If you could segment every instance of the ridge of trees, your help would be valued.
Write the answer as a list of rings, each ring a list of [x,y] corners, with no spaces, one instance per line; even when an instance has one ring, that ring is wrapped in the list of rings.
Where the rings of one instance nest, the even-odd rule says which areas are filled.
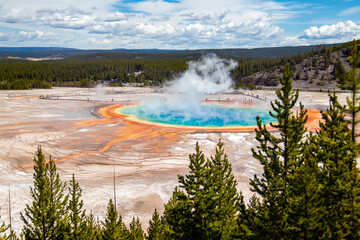
[[[196,60],[211,50],[201,50],[203,51],[166,54],[149,54],[145,56],[135,58],[131,53],[124,53],[120,59],[117,53],[100,53],[61,60],[36,62],[13,59],[0,59],[0,89],[18,89],[49,88],[58,86],[71,87],[92,87],[101,81],[120,86],[124,83],[139,83],[145,86],[159,86],[179,75],[187,69],[187,61]],[[319,45],[308,53],[301,53],[287,57],[240,57],[230,56],[232,51],[237,49],[225,49],[217,53],[222,57],[233,58],[238,62],[238,66],[231,73],[235,87],[254,88],[261,85],[277,87],[281,73],[279,66],[283,66],[286,62],[290,62],[290,67],[294,74],[293,79],[304,79],[311,81],[307,69],[311,69],[310,73],[315,74],[321,70],[320,66],[325,67],[330,64],[334,65],[333,73],[326,75],[325,80],[332,81],[343,78],[346,71],[340,58],[335,59],[328,56],[337,51],[341,52],[344,57],[351,55],[349,42],[331,47]],[[305,62],[302,71],[296,68],[301,62]],[[261,72],[260,76],[253,75]]]

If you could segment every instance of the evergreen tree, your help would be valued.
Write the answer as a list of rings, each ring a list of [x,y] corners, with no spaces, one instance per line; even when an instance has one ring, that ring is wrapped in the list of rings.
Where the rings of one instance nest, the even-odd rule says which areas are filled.
[[[82,190],[75,178],[74,173],[69,184],[69,193],[70,197],[68,209],[69,209],[69,215],[70,231],[68,234],[70,238],[75,240],[82,239],[87,239],[86,227],[86,221],[85,210],[83,210],[83,202],[81,199],[82,194]]]
[[[103,222],[103,228],[102,239],[105,240],[117,240],[126,239],[129,237],[129,233],[124,223],[123,223],[121,215],[118,214],[112,201],[112,199],[110,199],[108,204],[107,213],[105,220],[105,222]]]
[[[360,106],[359,102],[360,98],[356,95],[360,88],[360,77],[358,76],[357,69],[360,63],[360,54],[357,48],[357,43],[354,39],[352,50],[352,55],[348,58],[351,65],[351,70],[347,72],[346,78],[341,82],[343,83],[339,86],[343,89],[351,91],[351,98],[347,98],[347,106],[342,108],[342,111],[347,114],[351,117],[350,121],[351,129],[351,137],[353,144],[357,146],[356,139],[357,135],[356,130],[358,122],[357,116],[360,111]],[[349,231],[347,235],[348,239],[358,239],[359,219],[359,214],[357,210],[359,209],[359,198],[360,190],[358,186],[359,182],[357,178],[358,178],[359,170],[357,167],[357,162],[355,156],[352,160],[348,161],[350,174],[349,172],[350,178],[348,189],[349,189],[347,198],[349,202],[348,203],[346,213],[347,211],[346,219],[345,223],[348,223]],[[359,153],[357,151],[353,153],[355,155]]]
[[[241,195],[239,207],[239,214],[237,218],[237,228],[235,232],[232,236],[233,238],[238,239],[257,239],[257,233],[260,232],[261,227],[258,227],[260,223],[257,219],[256,217],[259,211],[261,206],[259,200],[259,198],[254,195],[250,198],[249,203],[247,208],[245,204],[243,196]]]
[[[152,218],[149,222],[149,226],[147,232],[148,234],[146,238],[148,240],[161,240],[165,239],[164,226],[164,224],[160,217],[156,208],[155,208]]]
[[[184,176],[178,176],[179,182],[183,185],[179,186],[192,195],[188,196],[182,191],[177,188],[173,191],[172,197],[165,206],[165,220],[168,227],[167,236],[171,239],[183,239],[200,238],[200,235],[204,233],[201,230],[201,215],[200,211],[204,211],[199,207],[201,199],[202,200],[200,195],[195,198],[196,194],[201,194],[205,191],[199,191],[204,188],[206,176],[206,160],[198,144],[196,142],[195,153],[189,155],[190,162],[189,166],[190,170],[188,175]]]
[[[339,106],[335,93],[330,99],[330,106],[326,113],[322,113],[323,122],[320,122],[320,131],[315,135],[310,137],[309,155],[309,159],[315,159],[319,165],[318,182],[321,187],[319,193],[321,209],[320,214],[323,222],[322,227],[318,230],[322,239],[359,239],[359,201],[358,197],[360,188],[358,179],[356,177],[359,171],[357,167],[353,168],[356,164],[356,157],[360,146],[352,140],[352,132],[345,119],[346,115],[342,111],[343,107]]]
[[[288,189],[288,202],[286,206],[287,220],[289,227],[287,232],[289,239],[319,239],[319,229],[322,224],[323,219],[320,213],[322,207],[319,200],[319,193],[321,188],[317,177],[319,172],[318,161],[308,155],[304,154],[305,158],[300,158],[296,165],[287,176]],[[307,151],[307,145],[304,149],[304,153]]]
[[[360,121],[356,119],[356,115],[360,112],[360,105],[358,102],[360,98],[356,95],[360,88],[360,78],[357,73],[357,68],[360,63],[360,54],[357,48],[357,44],[355,40],[353,40],[352,56],[349,57],[349,61],[351,65],[351,70],[348,71],[345,78],[341,82],[339,87],[345,90],[349,90],[351,93],[351,99],[347,97],[347,107],[342,110],[346,113],[351,115],[351,119],[350,121],[351,125],[351,129],[352,139],[355,143],[356,132],[355,134],[356,125]]]
[[[230,239],[235,230],[236,222],[236,214],[237,214],[240,202],[240,197],[242,200],[242,193],[238,194],[236,187],[237,183],[233,174],[232,173],[232,167],[228,160],[226,153],[224,152],[223,143],[219,140],[216,150],[215,155],[210,157],[208,161],[208,178],[213,182],[209,187],[209,191],[207,196],[208,206],[206,207],[209,222],[207,226],[208,227],[211,239]]]
[[[4,233],[9,229],[9,226],[8,226],[4,223],[3,222],[0,226],[0,240],[6,240],[10,239],[11,235],[12,237],[13,235],[14,234],[10,233],[10,236],[8,236]]]
[[[233,175],[231,166],[223,149],[223,144],[220,140],[216,149],[216,155],[206,160],[197,143],[194,154],[189,155],[190,163],[189,167],[190,171],[188,175],[184,176],[179,176],[180,188],[184,189],[184,193],[176,188],[171,199],[165,207],[165,219],[168,226],[171,239],[230,239],[234,231],[240,197],[236,190],[236,182]]]
[[[193,238],[195,226],[192,223],[192,219],[190,205],[190,201],[183,191],[176,187],[172,194],[172,196],[168,202],[165,206],[164,216],[165,220],[165,239],[174,239],[179,240],[196,239]]]
[[[294,114],[292,109],[296,104],[299,95],[298,91],[292,92],[291,73],[288,63],[283,72],[283,77],[281,81],[282,89],[275,91],[278,99],[271,103],[273,111],[269,113],[278,121],[270,124],[273,128],[278,130],[279,134],[271,134],[263,124],[258,116],[257,119],[256,139],[260,144],[257,151],[252,149],[253,155],[263,166],[264,171],[261,178],[255,176],[250,182],[253,191],[257,193],[261,198],[260,209],[257,213],[256,226],[250,226],[256,236],[263,239],[286,239],[292,227],[289,225],[288,216],[289,191],[288,187],[289,183],[289,176],[299,165],[299,163],[302,159],[302,153],[304,146],[302,140],[306,130],[304,126],[307,120],[306,111],[300,102],[300,109]]]
[[[138,217],[137,216],[136,220],[134,216],[133,219],[131,223],[130,224],[129,233],[130,231],[129,238],[131,240],[143,240],[144,238],[144,233],[141,227],[141,225],[140,221]]]
[[[31,205],[26,204],[25,214],[21,214],[21,218],[24,223],[23,232],[25,239],[62,239],[64,236],[64,226],[66,214],[66,205],[68,197],[64,193],[65,184],[62,183],[59,176],[56,171],[56,166],[53,160],[50,158],[49,163],[45,163],[45,157],[40,147],[39,146],[34,159],[35,164],[34,167],[34,187],[31,187],[30,190],[33,201]]]
[[[54,223],[56,234],[53,239],[65,239],[69,227],[68,222],[68,212],[67,206],[69,197],[66,193],[66,183],[62,183],[59,175],[57,171],[56,165],[54,161],[50,156],[49,162],[46,164],[47,170],[47,176],[49,180],[50,198],[50,209],[51,214],[48,215],[48,219]]]
[[[209,197],[207,194],[208,192],[209,185],[207,181],[209,176],[208,164],[203,153],[200,149],[198,143],[196,143],[195,152],[194,154],[190,154],[189,157],[190,162],[189,165],[189,173],[185,176],[178,176],[180,185],[181,188],[185,190],[186,194],[186,199],[184,195],[184,203],[188,202],[188,209],[185,209],[190,212],[186,214],[191,217],[187,220],[190,228],[188,232],[192,238],[201,239],[200,237],[210,233],[207,230],[207,222],[208,218],[207,211],[207,201]]]
[[[102,235],[101,226],[99,220],[95,220],[95,219],[92,213],[90,215],[86,217],[86,235],[89,240],[100,240],[102,239]]]

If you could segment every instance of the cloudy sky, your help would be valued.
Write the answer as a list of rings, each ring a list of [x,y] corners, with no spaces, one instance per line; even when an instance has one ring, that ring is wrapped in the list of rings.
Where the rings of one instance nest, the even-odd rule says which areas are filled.
[[[138,49],[152,48],[165,49],[241,48],[301,45],[342,42],[360,38],[360,0],[203,0],[53,0],[0,0],[0,47],[34,46],[43,47],[66,47],[86,49],[98,48],[103,49],[123,48]]]

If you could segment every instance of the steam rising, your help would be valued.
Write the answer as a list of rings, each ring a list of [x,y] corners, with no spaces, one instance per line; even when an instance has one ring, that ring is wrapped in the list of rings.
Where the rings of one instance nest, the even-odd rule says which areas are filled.
[[[201,103],[205,93],[214,93],[231,90],[232,82],[229,72],[237,66],[237,62],[230,60],[219,59],[215,54],[210,54],[203,57],[198,61],[193,61],[189,62],[188,70],[183,73],[180,77],[172,81],[169,86],[167,86],[165,95],[157,98],[147,99],[142,104],[152,113],[158,113],[167,112],[170,110],[179,111],[179,115],[183,112],[184,115],[192,114],[195,112],[199,112],[201,108]]]
[[[237,62],[230,60],[220,59],[215,54],[203,56],[199,61],[193,61],[189,62],[187,71],[186,71],[178,78],[172,81],[166,88],[166,93],[162,96],[153,97],[149,99],[145,99],[142,103],[141,109],[137,116],[141,115],[146,117],[155,115],[161,118],[172,118],[181,119],[181,121],[206,121],[210,119],[216,119],[216,121],[229,122],[233,120],[232,118],[242,116],[227,116],[213,109],[217,106],[211,107],[205,107],[201,105],[201,103],[206,93],[218,93],[232,90],[232,80],[229,72],[237,66]]]
[[[230,60],[226,60],[218,58],[215,54],[211,54],[202,58],[196,62],[193,61],[189,63],[189,67],[187,71],[179,78],[172,82],[171,86],[168,89],[169,92],[174,93],[178,92],[193,95],[201,95],[207,93],[215,93],[230,90],[232,85],[232,81],[230,77],[230,71],[237,66],[237,62]]]

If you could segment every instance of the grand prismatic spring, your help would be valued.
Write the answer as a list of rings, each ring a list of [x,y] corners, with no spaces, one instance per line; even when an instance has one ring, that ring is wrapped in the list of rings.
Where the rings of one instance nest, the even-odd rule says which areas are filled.
[[[178,184],[177,175],[188,173],[188,155],[193,152],[197,141],[206,156],[214,154],[215,144],[221,139],[233,168],[239,190],[243,191],[245,198],[249,199],[252,194],[249,188],[249,179],[262,171],[260,164],[252,157],[251,149],[257,146],[254,130],[255,126],[251,121],[243,124],[229,122],[225,125],[211,122],[206,126],[189,126],[191,122],[198,122],[187,118],[189,114],[206,112],[207,116],[231,114],[225,119],[236,120],[242,115],[254,120],[257,115],[264,114],[264,122],[270,108],[270,102],[276,99],[274,91],[266,91],[260,90],[223,93],[215,91],[215,87],[222,91],[226,91],[227,81],[215,77],[217,84],[206,84],[197,80],[191,89],[207,90],[195,93],[186,91],[185,86],[176,86],[177,82],[171,87],[165,89],[145,88],[97,88],[91,89],[61,88],[21,91],[1,91],[0,96],[1,108],[0,115],[0,168],[2,172],[0,179],[0,214],[3,220],[7,222],[9,193],[11,197],[14,230],[21,229],[20,213],[31,199],[29,189],[33,182],[33,157],[37,146],[41,146],[47,157],[51,156],[56,162],[62,181],[69,181],[73,173],[83,189],[84,207],[102,220],[105,215],[108,200],[114,196],[114,177],[116,185],[117,208],[127,225],[134,216],[139,216],[145,228],[156,206],[160,212],[169,199],[174,188]],[[311,130],[317,129],[320,116],[319,110],[324,110],[328,105],[328,93],[300,92],[300,99],[308,109],[309,117],[307,128]],[[184,113],[183,122],[179,125],[166,124],[149,119],[131,115],[131,111],[141,112],[147,108],[158,115],[169,109],[174,118],[179,117],[179,112]],[[339,99],[344,101],[346,94],[340,94]],[[209,73],[204,73],[194,79],[202,78]],[[220,73],[212,71],[217,77]],[[165,114],[162,119],[168,119]]]
[[[183,126],[192,127],[228,127],[251,126],[256,125],[256,116],[259,116],[265,125],[273,120],[269,113],[269,109],[245,107],[231,107],[212,104],[213,105],[201,105],[198,109],[187,116],[183,112],[170,109],[166,109],[159,113],[154,113],[145,107],[143,106],[134,106],[121,108],[120,113],[133,116],[141,120],[158,123]]]

